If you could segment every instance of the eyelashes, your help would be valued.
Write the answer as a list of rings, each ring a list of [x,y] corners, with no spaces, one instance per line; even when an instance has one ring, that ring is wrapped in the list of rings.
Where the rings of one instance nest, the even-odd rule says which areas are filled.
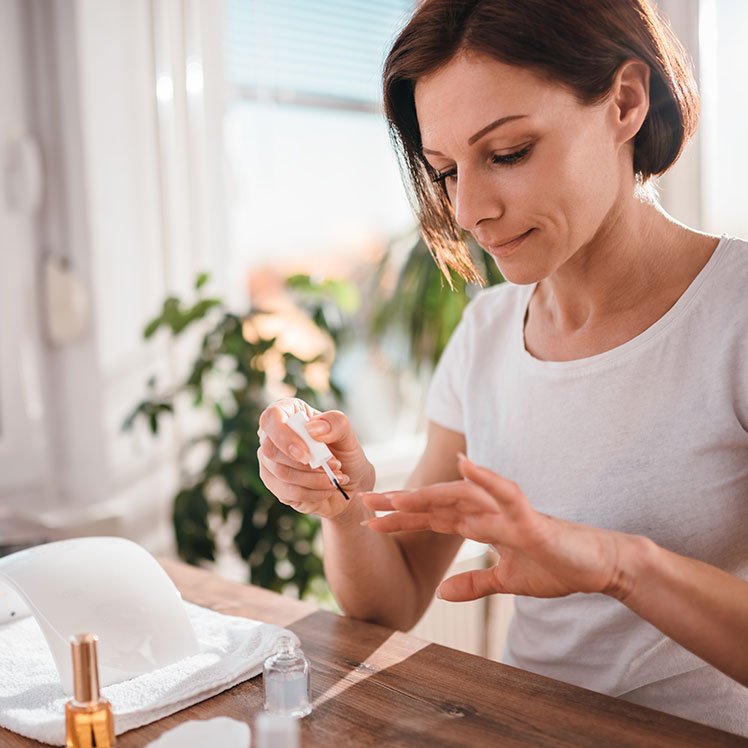
[[[492,159],[493,163],[497,164],[512,165],[521,161],[528,155],[532,147],[529,143],[521,149],[509,154],[503,155],[504,156],[495,155]]]
[[[438,174],[433,178],[433,182],[443,187],[447,186],[446,185],[446,180],[451,177],[456,176],[456,170],[452,169]]]
[[[509,154],[492,156],[491,160],[493,164],[503,166],[512,166],[519,163],[528,156],[532,148],[532,144],[528,144],[522,148]],[[447,180],[457,176],[457,171],[455,167],[446,171],[439,173],[433,178],[433,182],[445,188]]]

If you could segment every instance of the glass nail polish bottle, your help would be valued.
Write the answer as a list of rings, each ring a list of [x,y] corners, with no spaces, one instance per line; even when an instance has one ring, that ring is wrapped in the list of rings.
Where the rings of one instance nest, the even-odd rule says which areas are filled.
[[[96,646],[97,638],[94,634],[86,633],[74,636],[70,639],[73,663],[74,697],[65,705],[66,719],[66,748],[110,748],[115,745],[114,725],[110,702],[101,697],[99,689],[98,667]]]
[[[278,640],[275,653],[264,661],[263,676],[265,700],[264,708],[268,713],[292,717],[303,717],[311,712],[310,683],[310,665],[294,638],[283,634]]]
[[[252,748],[300,748],[300,732],[299,719],[294,717],[282,716],[261,711],[256,718],[252,735]]]

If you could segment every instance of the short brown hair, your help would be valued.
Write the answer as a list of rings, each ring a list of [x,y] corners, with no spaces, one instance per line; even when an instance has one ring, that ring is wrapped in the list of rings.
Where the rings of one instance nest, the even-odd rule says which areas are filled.
[[[667,170],[677,159],[698,122],[698,95],[688,56],[674,35],[646,0],[424,0],[396,40],[385,61],[383,80],[384,108],[393,141],[424,236],[443,272],[450,266],[470,280],[479,279],[444,191],[433,185],[434,171],[424,159],[414,100],[416,80],[439,69],[463,50],[483,54],[506,64],[526,68],[572,89],[583,103],[592,104],[605,98],[622,63],[630,59],[642,59],[650,68],[650,109],[634,141],[634,171],[642,181]]]

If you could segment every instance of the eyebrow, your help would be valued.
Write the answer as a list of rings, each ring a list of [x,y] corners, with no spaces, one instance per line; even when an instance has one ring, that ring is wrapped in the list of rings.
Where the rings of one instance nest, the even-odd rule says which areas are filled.
[[[486,126],[470,137],[467,142],[470,146],[474,144],[485,135],[508,122],[527,117],[529,115],[511,115],[497,119]],[[424,148],[422,148],[423,153],[440,156],[444,155],[437,151]]]

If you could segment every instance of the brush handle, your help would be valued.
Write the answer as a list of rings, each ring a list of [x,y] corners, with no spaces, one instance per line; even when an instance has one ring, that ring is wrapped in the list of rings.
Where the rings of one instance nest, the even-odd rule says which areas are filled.
[[[309,451],[310,455],[309,466],[313,468],[317,468],[321,465],[329,460],[333,455],[327,446],[323,443],[316,441],[310,436],[306,430],[306,424],[309,420],[304,412],[298,411],[291,416],[286,422],[291,429],[303,439]]]

